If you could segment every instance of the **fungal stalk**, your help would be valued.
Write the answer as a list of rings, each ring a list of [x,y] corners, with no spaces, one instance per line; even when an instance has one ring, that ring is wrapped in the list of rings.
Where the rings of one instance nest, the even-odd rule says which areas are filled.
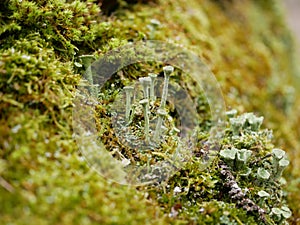
[[[139,78],[139,80],[143,88],[144,97],[145,99],[149,99],[149,90],[151,83],[151,78],[149,77],[141,77],[143,78]]]
[[[151,80],[150,93],[150,99],[151,101],[155,101],[156,98],[154,89],[155,85],[156,77],[157,79],[157,74],[151,73],[149,73],[148,76],[149,76]]]
[[[164,68],[163,66],[164,74],[164,83],[162,95],[160,107],[162,109],[164,109],[166,105],[167,98],[168,92],[168,88],[169,80],[170,76],[174,70],[174,67],[170,66],[165,66]]]
[[[162,128],[162,124],[164,119],[167,115],[167,112],[163,109],[158,109],[157,114],[158,114],[158,118],[155,131],[154,134],[154,141],[157,142],[159,141],[160,136]]]
[[[140,103],[143,107],[144,115],[144,132],[145,140],[146,144],[149,144],[150,139],[149,134],[149,114],[148,116],[149,112],[149,101],[148,99],[144,99],[140,101]]]
[[[164,117],[166,117],[167,114],[165,110],[167,98],[168,92],[168,85],[170,76],[174,70],[174,67],[170,66],[165,66],[164,68],[163,66],[164,74],[164,83],[160,107],[157,112],[158,114],[158,118],[154,135],[154,141],[158,143],[161,132],[162,125]]]
[[[127,124],[129,121],[130,116],[131,104],[131,96],[134,89],[132,86],[125,86],[124,88],[126,95],[126,108],[125,117]]]

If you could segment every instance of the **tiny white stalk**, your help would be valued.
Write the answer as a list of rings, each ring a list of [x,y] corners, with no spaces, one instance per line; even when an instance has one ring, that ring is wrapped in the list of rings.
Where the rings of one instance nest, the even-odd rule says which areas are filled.
[[[166,110],[165,110],[168,92],[168,89],[169,79],[174,70],[174,67],[170,66],[165,66],[164,68],[163,66],[164,76],[164,82],[161,100],[160,106],[157,112],[158,116],[156,127],[154,134],[154,141],[157,143],[159,140],[161,132],[162,126],[163,121],[167,114]]]
[[[149,105],[148,106],[149,101],[148,99],[144,99],[140,101],[140,103],[143,107],[144,115],[144,132],[145,140],[146,144],[149,144],[150,140],[149,133]]]
[[[149,77],[142,77],[140,78],[139,79],[139,80],[143,88],[144,97],[145,99],[149,99],[149,90],[151,83],[151,78]]]
[[[149,73],[148,76],[149,76],[151,80],[150,93],[150,99],[151,101],[155,101],[156,97],[155,94],[155,83],[157,76],[157,74],[151,73]]]
[[[161,101],[160,108],[163,109],[165,108],[167,99],[168,91],[168,87],[170,75],[173,73],[174,69],[174,67],[170,66],[165,66],[164,68],[163,66],[164,74],[164,83],[162,95]]]
[[[124,90],[126,94],[126,106],[125,119],[127,123],[129,122],[131,107],[131,96],[134,89],[132,86],[126,86],[125,85]]]
[[[153,138],[156,143],[158,142],[160,137],[162,126],[163,121],[166,116],[167,116],[167,112],[163,109],[158,109],[157,114],[158,112],[158,117],[156,127],[154,134],[154,138]]]

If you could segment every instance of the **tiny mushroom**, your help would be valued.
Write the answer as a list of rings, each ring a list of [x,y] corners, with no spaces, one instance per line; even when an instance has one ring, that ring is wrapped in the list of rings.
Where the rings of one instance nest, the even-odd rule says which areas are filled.
[[[154,101],[156,97],[155,94],[155,90],[154,92],[155,88],[154,90],[155,85],[156,77],[157,79],[157,74],[151,73],[149,73],[148,76],[149,76],[151,80],[150,93],[150,100],[153,101]]]
[[[161,132],[163,119],[167,116],[167,114],[166,110],[162,109],[159,108],[157,111],[158,117],[156,127],[154,134],[154,141],[157,142],[159,141],[159,139]]]
[[[168,87],[170,75],[173,73],[174,69],[174,67],[172,66],[165,66],[164,68],[163,66],[164,76],[164,83],[162,95],[160,106],[161,108],[165,108],[167,99],[168,91]]]
[[[147,99],[149,98],[149,90],[151,83],[151,78],[149,77],[142,77],[140,78],[139,79],[139,80],[143,88],[144,98]]]

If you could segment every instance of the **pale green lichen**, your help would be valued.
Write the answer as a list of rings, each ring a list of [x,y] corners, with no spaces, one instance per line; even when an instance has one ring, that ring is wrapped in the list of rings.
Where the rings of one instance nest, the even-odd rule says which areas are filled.
[[[239,134],[239,133],[242,129],[244,130],[257,131],[260,127],[263,121],[263,117],[257,117],[252,113],[247,113],[235,118],[230,118],[230,121],[233,131],[234,134]]]
[[[157,74],[151,73],[148,74],[148,75],[151,79],[150,93],[150,97],[151,101],[155,101],[156,98],[155,93],[155,84],[157,76]]]
[[[260,179],[264,180],[268,180],[270,178],[270,174],[269,171],[263,168],[259,167],[257,171],[257,177]]]
[[[148,99],[144,99],[139,102],[143,107],[144,115],[144,132],[145,140],[146,144],[149,144],[150,141],[149,130],[149,101]]]
[[[131,109],[131,101],[132,93],[134,89],[134,87],[130,86],[125,86],[124,89],[126,96],[126,105],[125,118],[127,123],[129,122]]]
[[[170,76],[173,72],[174,71],[174,67],[170,66],[165,66],[164,68],[163,66],[164,76],[164,80],[162,94],[159,108],[157,114],[158,112],[158,117],[154,134],[154,141],[157,142],[159,141],[160,136],[162,128],[162,125],[164,118],[166,115],[165,109],[166,105],[168,92],[168,88]]]
[[[144,97],[145,99],[149,99],[149,91],[151,84],[151,78],[147,77],[142,77],[140,78],[139,79],[139,80],[143,88]]]
[[[231,148],[233,149],[225,149],[220,151],[220,155],[225,159],[231,160],[232,161],[236,158],[237,150],[236,148]]]

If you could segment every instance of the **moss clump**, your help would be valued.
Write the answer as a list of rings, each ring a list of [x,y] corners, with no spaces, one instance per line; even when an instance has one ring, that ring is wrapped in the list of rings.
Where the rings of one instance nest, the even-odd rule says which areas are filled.
[[[9,46],[5,43],[11,43],[13,40],[25,37],[29,34],[38,32],[45,41],[64,56],[73,57],[77,50],[76,45],[87,45],[95,40],[96,27],[95,26],[96,20],[99,13],[99,9],[95,4],[89,3],[88,4],[78,1],[74,1],[70,3],[65,3],[62,1],[26,1],[22,2],[18,1],[6,1],[2,4],[8,9],[5,13],[4,22],[1,27],[0,34],[3,39],[2,44],[4,48]]]
[[[204,60],[216,75],[222,87],[227,105],[237,108],[239,112],[252,111],[258,112],[266,118],[265,125],[274,130],[276,145],[286,149],[291,156],[291,179],[299,177],[298,168],[300,157],[294,150],[299,148],[299,109],[293,106],[299,94],[293,81],[296,76],[295,58],[291,58],[293,46],[281,16],[280,7],[272,1],[261,3],[253,1],[232,1],[225,3],[218,1],[168,1],[160,1],[156,3],[130,5],[122,3],[119,9],[109,17],[102,15],[98,5],[92,1],[73,1],[55,0],[51,1],[5,0],[0,3],[0,97],[1,126],[0,149],[0,221],[4,223],[27,224],[171,224],[285,224],[291,213],[285,202],[286,194],[294,214],[290,219],[292,223],[299,218],[299,179],[287,180],[290,185],[286,192],[280,169],[288,163],[277,161],[272,153],[271,131],[263,130],[251,122],[254,117],[241,126],[233,126],[234,119],[229,122],[219,147],[223,150],[251,151],[251,156],[242,165],[237,154],[229,162],[224,154],[218,155],[206,170],[201,169],[206,155],[208,132],[210,124],[209,108],[201,91],[195,89],[191,80],[179,75],[174,79],[187,88],[194,101],[200,106],[197,110],[202,130],[198,132],[199,143],[193,150],[194,156],[167,183],[156,186],[133,188],[107,182],[87,166],[72,137],[72,101],[83,71],[87,69],[80,64],[80,55],[91,54],[97,57],[116,47],[135,41],[152,38],[181,44],[192,50]],[[107,144],[116,143],[108,111],[118,92],[128,82],[150,72],[159,73],[163,65],[151,62],[147,64],[131,65],[115,75],[105,86],[103,92],[106,99],[96,106],[99,133]],[[259,175],[263,170],[269,173],[269,177]],[[261,197],[263,191],[271,196]],[[167,149],[169,145],[163,145],[161,150]]]

